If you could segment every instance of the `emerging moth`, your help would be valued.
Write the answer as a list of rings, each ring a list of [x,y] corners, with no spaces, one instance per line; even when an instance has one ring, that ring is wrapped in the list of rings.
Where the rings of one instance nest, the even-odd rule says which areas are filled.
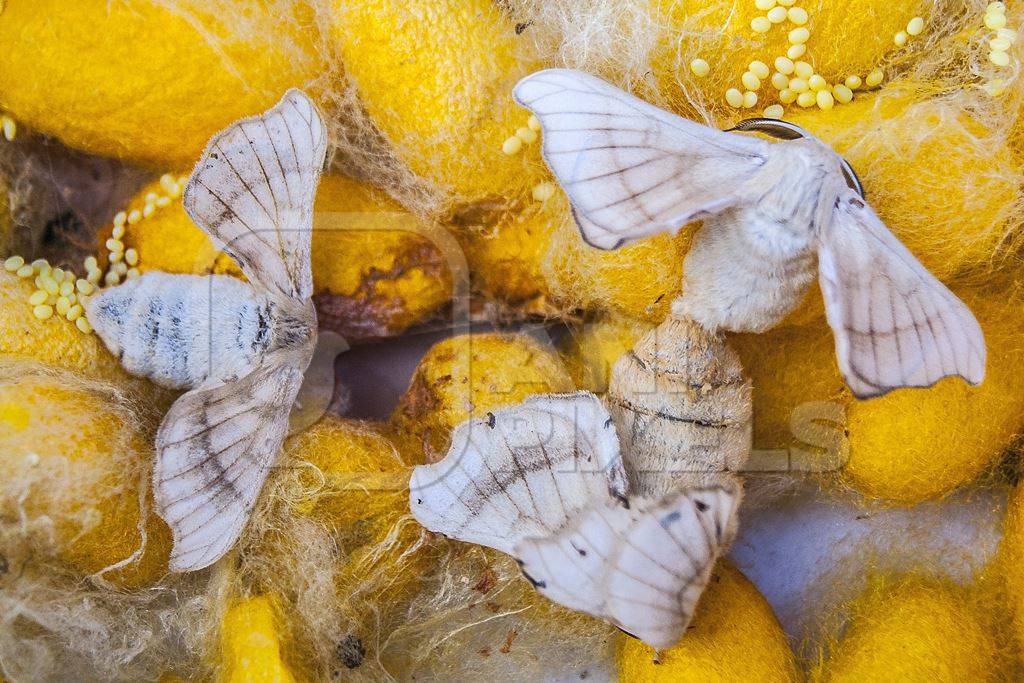
[[[158,429],[153,483],[156,508],[173,532],[172,571],[193,571],[212,564],[232,547],[247,522],[265,480],[287,434],[289,414],[317,342],[317,320],[313,305],[310,257],[313,202],[326,152],[326,133],[318,110],[304,93],[290,89],[277,105],[258,117],[240,120],[212,138],[193,172],[183,196],[188,216],[239,264],[249,283],[223,275],[197,276],[152,272],[93,296],[86,306],[89,320],[108,348],[120,358],[125,368],[167,387],[187,390],[171,407]]]
[[[582,392],[565,395],[539,395],[480,419],[469,420],[454,429],[452,445],[443,461],[415,468],[410,484],[410,509],[424,527],[454,538],[495,548],[516,558],[526,576],[540,593],[563,605],[602,618],[655,647],[672,647],[683,636],[716,559],[732,542],[741,490],[735,478],[719,475],[715,482],[655,492],[633,487],[620,454],[616,427],[601,401],[592,394]]]
[[[517,101],[537,114],[543,133],[542,155],[571,201],[573,214],[586,242],[606,250],[661,232],[675,232],[691,221],[703,220],[684,263],[683,295],[673,303],[673,313],[693,319],[712,333],[721,330],[761,332],[776,324],[800,302],[817,269],[841,371],[857,397],[877,396],[899,387],[927,387],[945,376],[958,375],[974,385],[983,380],[986,351],[981,329],[968,308],[913,257],[844,178],[845,162],[826,145],[809,135],[774,143],[741,134],[719,131],[668,113],[585,73],[555,69],[537,72],[521,80],[513,91]]]

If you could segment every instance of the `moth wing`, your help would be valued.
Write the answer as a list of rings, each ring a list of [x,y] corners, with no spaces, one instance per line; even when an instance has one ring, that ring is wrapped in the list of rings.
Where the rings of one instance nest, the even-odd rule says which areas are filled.
[[[289,354],[268,356],[252,373],[232,382],[200,387],[179,396],[162,422],[156,437],[157,455],[153,478],[156,509],[174,535],[169,568],[179,572],[198,570],[215,562],[233,546],[248,520],[271,466],[280,450],[288,428],[288,415],[300,386],[309,354],[296,351]]]
[[[982,330],[969,308],[932,275],[886,227],[870,207],[853,192],[848,190],[835,205],[832,224],[824,230],[819,247],[819,276],[829,323],[834,333],[839,365],[851,390],[860,398],[878,396],[898,387],[926,387],[947,376],[958,375],[976,386],[984,377],[986,350]]]
[[[586,242],[598,248],[611,249],[656,233],[677,230],[690,221],[721,211],[733,204],[735,189],[759,169],[770,150],[768,142],[753,138],[719,131],[668,113],[593,76],[574,70],[550,69],[534,73],[520,81],[513,90],[514,99],[537,115],[543,130],[542,155],[572,204],[574,217]]]
[[[497,410],[485,418],[466,421],[454,429],[451,448],[441,462],[415,467],[410,484],[410,508],[415,517],[424,527],[462,541],[475,543],[511,553],[517,541],[525,536],[553,534],[571,516],[595,500],[606,500],[626,495],[626,480],[614,424],[600,400],[592,394],[584,393],[534,396],[515,406]]]
[[[184,206],[192,220],[236,261],[251,282],[269,291],[300,299],[310,298],[313,290],[310,257],[313,203],[326,151],[326,131],[317,108],[303,92],[293,89],[287,92],[278,104],[261,115],[236,122],[211,139],[190,178],[184,194]]]
[[[730,483],[682,491],[657,501],[649,499],[632,499],[628,508],[615,502],[594,506],[576,518],[555,536],[524,539],[514,550],[524,574],[541,594],[565,607],[582,611],[607,621],[659,650],[675,645],[684,634],[718,557],[729,546],[735,533],[735,515],[741,494],[738,485]]]

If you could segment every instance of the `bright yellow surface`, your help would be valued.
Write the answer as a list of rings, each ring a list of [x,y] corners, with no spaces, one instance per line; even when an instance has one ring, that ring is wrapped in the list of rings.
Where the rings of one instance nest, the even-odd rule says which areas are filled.
[[[7,0],[0,22],[0,109],[6,110],[21,124],[56,137],[70,146],[93,153],[122,158],[160,168],[188,166],[197,160],[209,137],[236,119],[261,112],[277,101],[289,87],[310,85],[327,67],[314,48],[317,33],[310,6],[301,1],[175,0],[173,11],[154,1],[100,0]]]
[[[731,682],[735,681],[784,682],[801,680],[792,650],[770,606],[754,585],[727,560],[721,560],[714,571],[708,587],[701,598],[693,620],[681,642],[657,656],[652,648],[633,638],[626,638],[619,654],[619,679],[633,683]]]

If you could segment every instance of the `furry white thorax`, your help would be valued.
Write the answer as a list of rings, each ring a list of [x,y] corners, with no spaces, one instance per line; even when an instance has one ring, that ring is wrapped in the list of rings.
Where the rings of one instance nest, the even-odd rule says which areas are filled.
[[[692,318],[710,331],[763,332],[779,323],[800,302],[816,274],[816,249],[820,232],[831,219],[832,211],[843,185],[839,158],[828,148],[814,139],[776,143],[777,154],[772,155],[754,177],[736,192],[740,198],[735,207],[705,219],[697,233],[684,263],[683,294],[672,304],[674,314]]]
[[[172,389],[191,389],[210,379],[228,382],[248,374],[257,366],[265,354],[279,348],[289,348],[308,341],[316,323],[308,324],[313,312],[287,312],[281,304],[234,277],[221,275],[199,276],[152,272],[94,296],[87,305],[90,321],[111,352],[118,356],[126,370]]]

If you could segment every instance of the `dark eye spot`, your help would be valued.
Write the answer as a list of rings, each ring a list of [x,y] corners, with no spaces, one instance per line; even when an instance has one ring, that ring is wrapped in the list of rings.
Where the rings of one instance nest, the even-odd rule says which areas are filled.
[[[486,423],[489,428],[494,429],[496,422],[496,418],[494,414],[488,411]]]
[[[865,208],[864,202],[858,198],[850,198],[850,204],[855,207],[861,209]]]
[[[708,510],[708,505],[704,502],[699,499],[695,501],[695,505],[700,512],[704,512]]]

